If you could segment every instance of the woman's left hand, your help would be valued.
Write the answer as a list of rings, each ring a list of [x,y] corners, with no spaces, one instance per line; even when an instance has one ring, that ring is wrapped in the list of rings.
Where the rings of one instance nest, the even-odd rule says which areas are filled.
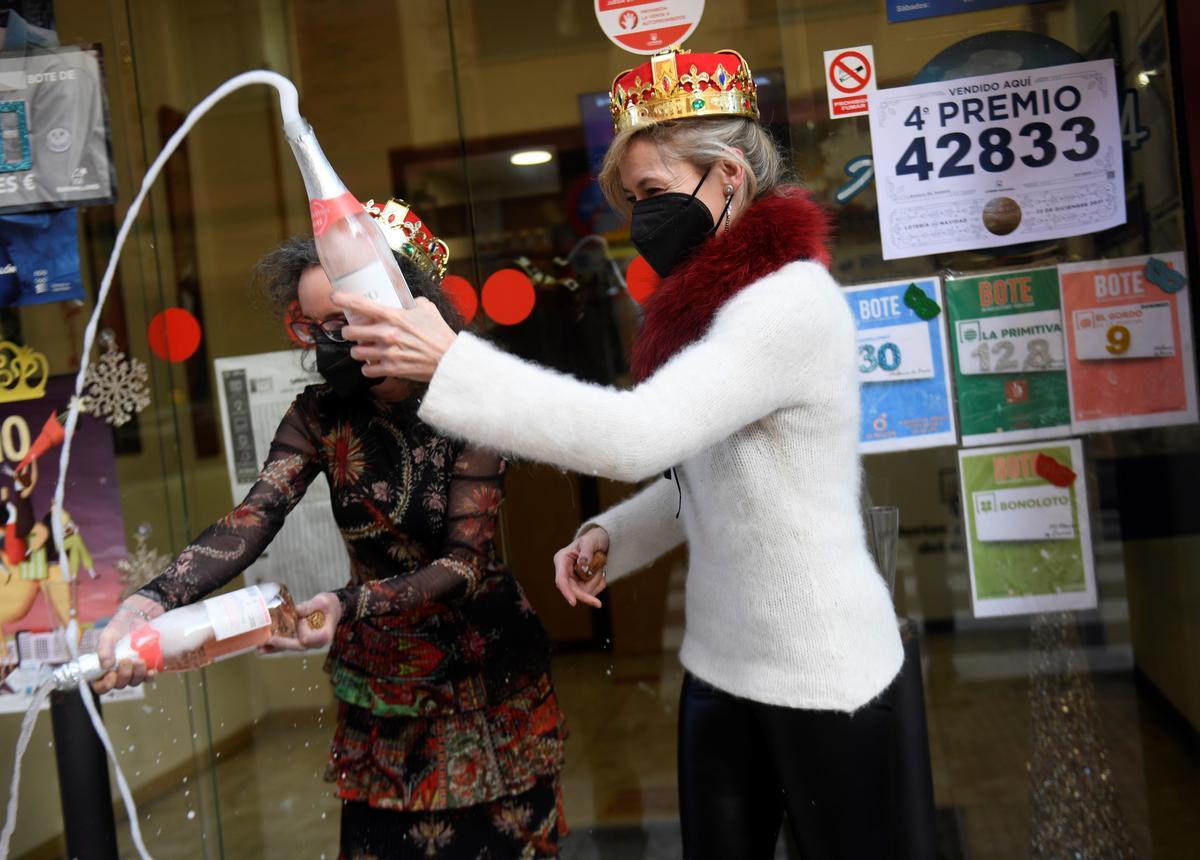
[[[336,595],[329,592],[321,592],[309,600],[295,606],[299,618],[296,638],[274,636],[258,650],[264,653],[271,653],[281,651],[298,651],[325,648],[332,642],[333,635],[342,614],[341,604]],[[321,613],[319,626],[313,627],[314,613]]]
[[[351,350],[352,357],[368,363],[363,372],[368,377],[394,377],[424,382],[432,378],[441,359],[453,343],[456,335],[441,317],[436,307],[425,298],[417,298],[415,307],[409,310],[388,308],[357,295],[340,291],[333,294],[333,302],[357,320],[356,324],[345,327],[342,331],[344,337],[357,343]]]

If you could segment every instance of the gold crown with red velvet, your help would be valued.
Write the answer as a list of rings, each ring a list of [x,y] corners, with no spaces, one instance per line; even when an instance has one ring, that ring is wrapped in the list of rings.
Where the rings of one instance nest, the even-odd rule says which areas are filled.
[[[391,198],[381,206],[370,200],[363,204],[365,209],[380,226],[388,244],[392,250],[405,256],[436,282],[440,282],[445,275],[449,258],[449,250],[445,242],[434,235],[406,202],[397,198]]]
[[[609,96],[614,128],[617,132],[658,122],[690,117],[717,116],[741,116],[758,119],[757,91],[751,71],[745,59],[734,50],[724,50],[713,53],[693,53],[676,46],[652,55],[647,63],[617,74]]]

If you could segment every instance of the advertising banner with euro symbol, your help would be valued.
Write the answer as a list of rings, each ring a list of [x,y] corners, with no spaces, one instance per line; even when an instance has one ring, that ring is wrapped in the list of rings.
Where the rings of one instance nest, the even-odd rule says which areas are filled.
[[[1081,441],[1069,440],[992,448],[960,449],[959,459],[970,571],[972,608],[975,618],[1094,608],[1097,599]]]
[[[946,296],[958,407],[958,421],[964,445],[994,444],[1067,436],[1071,427],[1058,272],[1054,267],[1027,270],[998,272],[946,280]]]
[[[1070,391],[1071,416],[1074,432],[1092,432],[1172,425],[1197,422],[1197,401],[1186,263],[1182,252],[1066,264],[1059,266]]]
[[[942,293],[939,278],[925,278],[877,283],[846,288],[844,292],[856,322],[861,405],[860,451],[865,454],[955,445],[957,440],[952,410],[945,332],[941,322]]]
[[[893,259],[1009,245],[1094,233],[1126,222],[1118,91],[1111,59],[880,90],[871,97],[869,110],[883,257]]]

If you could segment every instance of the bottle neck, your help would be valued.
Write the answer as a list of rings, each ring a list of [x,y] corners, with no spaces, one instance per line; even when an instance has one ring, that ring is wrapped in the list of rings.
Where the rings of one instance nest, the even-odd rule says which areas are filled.
[[[296,134],[289,134],[287,139],[291,147],[305,184],[309,200],[329,200],[338,198],[349,192],[335,172],[324,154],[310,125],[304,123],[302,130],[297,130]]]

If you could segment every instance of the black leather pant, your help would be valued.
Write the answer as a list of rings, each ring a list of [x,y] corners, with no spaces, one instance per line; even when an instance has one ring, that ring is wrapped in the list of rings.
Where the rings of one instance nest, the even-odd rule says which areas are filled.
[[[773,857],[784,813],[800,855],[807,860],[883,860],[896,856],[889,802],[894,728],[890,691],[852,715],[830,711],[811,711],[762,704],[726,694],[689,674],[685,675],[680,704],[678,770],[685,860],[755,860]]]

